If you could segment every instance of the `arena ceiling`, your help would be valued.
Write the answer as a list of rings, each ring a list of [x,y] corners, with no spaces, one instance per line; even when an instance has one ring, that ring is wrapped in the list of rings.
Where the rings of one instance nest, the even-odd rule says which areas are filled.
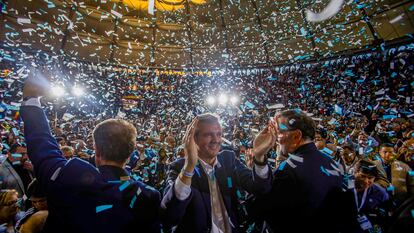
[[[346,0],[340,11],[333,18],[320,22],[308,22],[305,15],[306,8],[318,13],[328,5],[329,0],[188,0],[154,0],[155,15],[148,14],[148,1],[131,0],[1,0],[2,4],[0,35],[2,47],[12,48],[23,51],[44,51],[53,55],[64,55],[81,60],[103,63],[108,62],[143,67],[192,68],[217,68],[247,66],[260,66],[329,56],[345,50],[363,48],[374,43],[412,35],[414,31],[414,1],[388,0]]]

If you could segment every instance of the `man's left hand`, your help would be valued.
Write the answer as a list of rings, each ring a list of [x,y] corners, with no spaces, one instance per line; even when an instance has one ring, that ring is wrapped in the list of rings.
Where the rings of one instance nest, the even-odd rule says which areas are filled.
[[[255,157],[256,160],[260,162],[264,162],[266,158],[266,155],[271,148],[275,145],[276,141],[276,127],[274,123],[273,122],[269,122],[268,126],[261,131],[256,137],[253,144],[253,148],[252,152]]]

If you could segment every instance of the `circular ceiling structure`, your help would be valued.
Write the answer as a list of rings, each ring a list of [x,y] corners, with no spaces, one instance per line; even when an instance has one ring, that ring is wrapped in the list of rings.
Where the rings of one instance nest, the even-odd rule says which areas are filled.
[[[130,0],[1,0],[1,47],[23,52],[34,51],[42,51],[52,55],[65,56],[89,62],[119,64],[139,67],[180,68],[230,68],[266,66],[331,56],[347,50],[362,49],[381,42],[412,35],[414,31],[414,9],[412,1],[390,0],[351,0],[340,5],[339,12],[325,21],[313,22],[306,17],[307,10],[317,13],[325,10],[331,4],[329,0],[191,0],[153,0],[147,1]]]

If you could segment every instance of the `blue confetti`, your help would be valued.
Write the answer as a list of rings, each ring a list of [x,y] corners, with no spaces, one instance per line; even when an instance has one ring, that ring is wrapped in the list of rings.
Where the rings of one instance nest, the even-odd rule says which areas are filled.
[[[138,176],[140,175],[132,174],[132,178],[136,181],[142,181],[143,180],[142,177]]]
[[[323,153],[321,154],[326,157],[331,159],[333,158],[332,153],[333,155],[333,151],[327,148],[326,149],[328,150],[325,150],[325,148],[322,150],[319,151]]]
[[[21,158],[22,156],[22,154],[16,153],[11,155],[13,156],[11,157],[16,158]]]
[[[334,110],[336,114],[341,115],[343,115],[343,110],[340,106],[335,104],[334,106]]]
[[[327,176],[331,176],[330,175],[326,170],[325,168],[321,166],[320,168],[322,172],[326,174]]]
[[[392,185],[390,185],[386,188],[388,189],[386,190],[391,192],[395,190],[395,187]]]
[[[240,199],[242,198],[242,196],[239,190],[238,191],[237,189],[236,194],[239,200]]]
[[[385,120],[397,118],[397,116],[395,115],[383,115],[382,119],[383,118]]]
[[[124,182],[119,188],[119,191],[123,191],[124,190],[130,185],[129,181]]]
[[[245,106],[251,109],[254,109],[255,107],[255,105],[248,101],[247,100],[244,104]]]
[[[283,170],[287,162],[285,161],[284,161],[279,165],[278,170],[281,171]]]
[[[307,34],[305,29],[304,28],[303,26],[300,30],[302,36],[306,36],[306,34]]]
[[[227,183],[229,188],[232,188],[233,186],[232,182],[232,178],[231,177],[227,177]]]
[[[282,123],[279,123],[279,128],[282,130],[288,130],[288,127]]]
[[[201,176],[199,170],[196,166],[195,169],[194,169],[196,173],[200,178]]]
[[[410,171],[408,172],[409,176],[414,176],[414,171]]]
[[[96,209],[96,213],[98,213],[108,209],[110,209],[114,206],[112,205],[100,205],[102,206],[97,206]]]
[[[324,153],[328,155],[332,155],[334,152],[328,148],[326,147],[324,148],[321,150],[319,150],[323,153]]]
[[[255,223],[253,223],[253,224],[249,226],[246,232],[249,233],[253,232],[255,228]]]
[[[108,183],[119,184],[123,182],[120,180],[113,180],[111,181],[107,181]]]
[[[137,199],[137,195],[136,197],[135,194],[130,203],[130,208],[132,209]]]

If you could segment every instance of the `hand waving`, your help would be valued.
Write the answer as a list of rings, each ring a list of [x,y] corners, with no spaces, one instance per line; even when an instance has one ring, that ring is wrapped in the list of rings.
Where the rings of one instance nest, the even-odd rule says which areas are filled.
[[[23,91],[23,97],[38,97],[45,96],[50,90],[50,84],[49,80],[46,79],[42,73],[34,71],[31,72],[33,72],[27,79],[24,84]]]
[[[198,159],[198,147],[195,142],[194,135],[195,137],[195,129],[197,128],[198,118],[195,118],[187,128],[187,130],[183,139],[184,145],[184,149],[186,161],[184,168],[189,170],[193,170],[197,163]]]
[[[264,161],[266,153],[275,145],[276,141],[276,127],[274,122],[269,122],[268,126],[261,131],[256,137],[253,144],[253,148],[252,152],[258,161]]]

